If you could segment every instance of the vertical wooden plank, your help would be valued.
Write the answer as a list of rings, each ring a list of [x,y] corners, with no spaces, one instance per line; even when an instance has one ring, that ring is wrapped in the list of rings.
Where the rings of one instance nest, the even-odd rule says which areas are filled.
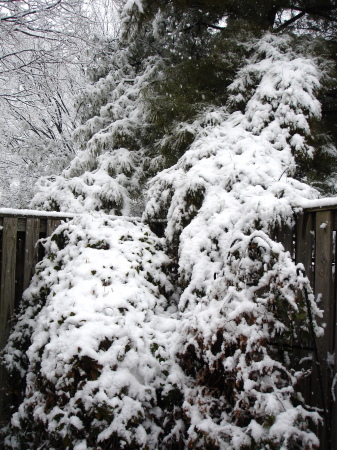
[[[3,245],[3,221],[2,219],[2,224],[0,228],[0,302],[1,300],[1,282],[2,264],[2,257],[3,251],[2,253]]]
[[[1,273],[0,308],[0,348],[1,350],[4,346],[10,330],[10,326],[9,322],[14,312],[15,292],[15,278],[16,256],[17,226],[17,218],[5,217],[3,223],[3,236]],[[3,365],[0,368],[0,423],[4,423],[8,415],[6,408],[6,385],[7,375]]]
[[[15,301],[14,308],[17,309],[20,303],[22,298],[24,278],[24,268],[25,246],[25,231],[18,231],[17,234],[16,262],[15,275]]]
[[[334,315],[335,319],[334,349],[335,359],[333,374],[334,376],[332,390],[332,411],[331,418],[332,416],[331,437],[331,449],[336,450],[337,448],[337,427],[333,425],[333,421],[337,416],[337,388],[336,384],[337,372],[336,347],[337,337],[337,305],[336,303],[337,297],[337,240],[336,231],[335,231],[334,252],[334,268],[333,291],[335,311]],[[336,213],[337,212],[333,211],[333,230],[336,230]]]
[[[285,225],[281,228],[277,227],[274,232],[274,239],[278,242],[282,243],[286,252],[288,250],[292,258],[293,256],[293,252],[294,248],[293,241],[293,228],[290,227],[286,225]]]
[[[35,266],[38,261],[38,247],[37,242],[39,238],[40,219],[36,218],[27,218],[26,232],[25,247],[24,270],[24,278],[23,291],[28,287],[35,270]]]
[[[333,230],[337,230],[337,211],[335,210],[332,211],[333,219]]]
[[[61,220],[57,219],[48,219],[47,222],[47,237],[49,237],[61,223]]]
[[[1,364],[0,366],[0,426],[4,425],[6,417],[5,418],[4,410],[5,390],[4,390],[6,378],[6,373],[5,369]],[[0,218],[1,227],[0,234],[0,283],[1,283],[2,261],[2,248],[3,226],[3,218]],[[1,298],[0,296],[0,300],[1,302]],[[1,291],[0,294],[1,296]]]
[[[296,222],[296,242],[295,246],[296,264],[302,263],[305,269],[306,274],[311,282],[311,286],[313,287],[313,272],[312,255],[314,239],[313,230],[313,213],[304,213],[298,216]],[[313,351],[303,349],[299,349],[298,351],[294,352],[299,361],[305,361],[298,365],[299,370],[303,369],[312,371],[311,375],[307,377],[300,382],[300,390],[305,400],[306,404],[313,406],[312,399],[312,392],[317,389],[317,382],[313,383],[313,379],[317,379],[317,372],[313,366],[313,362],[308,359],[308,357],[313,355]],[[302,345],[300,341],[298,345]]]
[[[311,286],[314,287],[314,275],[312,263],[312,251],[314,239],[313,231],[314,227],[313,218],[313,213],[303,213],[302,215],[298,216],[296,224],[296,263],[302,263],[304,266],[307,275],[311,283]]]
[[[40,218],[40,224],[39,239],[45,239],[47,236],[47,219],[45,218]],[[38,260],[39,262],[44,258],[45,254],[45,250],[44,246],[40,243],[39,242],[38,249]]]
[[[6,391],[7,373],[5,368],[1,365],[0,368],[0,426],[6,425],[6,421],[8,424],[9,415],[9,411],[7,410]]]
[[[327,410],[327,414],[325,418],[325,423],[321,438],[321,448],[331,448],[330,434],[331,416],[331,373],[327,360],[332,357],[334,350],[334,337],[335,325],[332,277],[332,216],[331,211],[321,211],[316,212],[315,229],[316,227],[315,263],[315,294],[320,296],[320,301],[319,306],[324,312],[323,318],[318,321],[320,325],[324,327],[324,337],[317,340],[320,369],[318,376],[322,378],[324,399],[317,388],[317,400],[316,405],[322,408],[325,406]]]
[[[284,229],[284,233],[283,240],[281,241],[286,251],[288,251],[290,254],[292,258],[293,256],[293,252],[294,248],[293,243],[293,228],[289,227],[290,226],[285,226]]]
[[[14,311],[15,289],[15,278],[16,256],[17,230],[17,219],[10,217],[4,217],[3,238],[2,261],[0,309],[0,348],[2,349],[8,336],[9,329],[8,328],[8,322],[11,318]]]

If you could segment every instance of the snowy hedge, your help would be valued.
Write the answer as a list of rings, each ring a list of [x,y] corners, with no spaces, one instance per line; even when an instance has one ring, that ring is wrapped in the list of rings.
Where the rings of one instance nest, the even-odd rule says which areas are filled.
[[[183,378],[171,355],[171,339],[177,325],[176,310],[166,301],[173,287],[160,268],[170,262],[161,249],[161,242],[145,225],[89,216],[60,226],[57,231],[45,244],[47,255],[39,266],[29,290],[25,292],[21,315],[7,346],[6,362],[11,372],[14,384],[22,378],[26,378],[25,397],[11,424],[13,435],[7,436],[6,445],[10,448],[38,448],[43,441],[48,448],[145,448],[156,448],[159,437],[163,432],[163,422],[169,417],[171,397],[176,395],[177,386]]]

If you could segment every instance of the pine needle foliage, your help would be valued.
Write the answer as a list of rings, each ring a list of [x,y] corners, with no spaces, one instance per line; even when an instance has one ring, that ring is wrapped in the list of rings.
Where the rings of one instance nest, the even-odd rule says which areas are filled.
[[[319,198],[321,191],[332,185],[336,153],[321,103],[335,88],[334,67],[321,50],[323,40],[276,29],[288,23],[281,15],[294,7],[310,9],[306,4],[263,0],[257,9],[254,1],[127,0],[123,8],[121,41],[108,44],[109,54],[98,54],[92,72],[92,82],[78,101],[85,106],[76,138],[81,151],[61,177],[41,181],[33,205],[45,209],[91,213],[61,226],[45,244],[47,253],[26,293],[16,327],[12,333],[3,359],[14,380],[21,375],[19,406],[4,432],[6,448],[20,449],[42,446],[79,450],[111,448],[152,450],[159,449],[316,449],[320,445],[316,433],[321,416],[305,404],[297,385],[308,374],[298,363],[293,347],[300,341],[303,345],[323,335],[316,318],[322,316],[304,270],[274,237],[276,228],[291,227],[303,201]],[[159,220],[167,222],[164,239],[154,236],[147,225]],[[114,220],[106,214],[127,215],[143,212],[143,223],[134,218]],[[311,18],[320,12],[314,4],[307,14]]]

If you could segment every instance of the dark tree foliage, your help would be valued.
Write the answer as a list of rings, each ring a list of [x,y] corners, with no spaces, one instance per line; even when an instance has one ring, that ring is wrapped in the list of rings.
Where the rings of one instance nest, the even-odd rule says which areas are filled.
[[[209,107],[218,107],[227,103],[228,97],[227,89],[238,70],[249,56],[249,50],[245,44],[255,38],[261,37],[264,32],[270,31],[278,34],[284,32],[309,33],[318,37],[314,43],[306,44],[306,37],[300,45],[310,45],[312,53],[334,61],[336,52],[336,35],[337,7],[334,1],[304,1],[294,2],[286,0],[276,1],[266,0],[258,2],[249,0],[243,1],[206,1],[172,0],[164,3],[144,0],[141,13],[135,6],[131,19],[125,27],[125,37],[131,39],[141,30],[147,29],[149,34],[155,36],[152,50],[157,51],[163,58],[165,66],[160,72],[160,76],[145,88],[143,92],[149,111],[150,135],[163,155],[166,167],[172,166],[187,149],[195,137],[191,129],[181,127],[181,122],[190,124]],[[315,185],[319,189],[328,193],[334,193],[334,185],[322,182],[336,171],[335,155],[325,151],[331,142],[336,142],[337,134],[336,122],[337,117],[336,98],[333,84],[322,89],[319,98],[322,104],[322,119],[312,126],[315,135],[317,151],[314,158],[306,159],[299,158],[297,177]],[[333,62],[329,70],[334,71]]]
[[[336,169],[336,151],[333,145],[335,109],[334,52],[334,4],[328,3],[273,1],[137,0],[126,2],[120,42],[108,43],[109,58],[105,50],[96,56],[97,65],[92,72],[93,85],[81,96],[87,107],[77,134],[84,150],[61,178],[45,186],[39,206],[126,215],[147,188],[145,221],[168,220],[164,241],[159,241],[137,223],[125,234],[126,220],[113,232],[113,221],[89,226],[85,214],[82,223],[62,225],[73,241],[59,243],[60,229],[46,245],[51,247],[25,299],[34,302],[33,287],[42,301],[59,309],[59,317],[36,318],[34,310],[23,313],[8,346],[8,362],[27,377],[27,385],[34,395],[22,393],[22,402],[7,441],[7,449],[18,437],[40,446],[40,429],[47,445],[58,448],[186,449],[243,449],[318,448],[315,427],[320,420],[318,413],[307,407],[298,391],[298,383],[307,373],[293,364],[295,357],[292,346],[299,342],[306,345],[323,332],[314,319],[320,314],[308,278],[281,245],[272,238],[277,227],[292,223],[295,199],[318,198],[318,192],[307,185],[312,184],[326,191],[334,191],[328,183]],[[39,363],[53,363],[50,354],[31,350],[28,363],[20,352],[14,362],[15,349],[40,348],[32,327],[36,319],[43,334],[45,323],[54,323],[58,338],[82,322],[80,314],[71,310],[66,318],[59,302],[69,303],[63,293],[71,291],[74,266],[83,261],[95,263],[87,274],[91,284],[98,277],[103,256],[119,246],[118,265],[131,247],[132,251],[120,282],[123,286],[131,282],[131,300],[108,316],[116,327],[98,331],[96,361],[74,346],[76,356],[69,360],[69,369],[51,380],[60,388],[56,395],[49,398],[50,384],[40,376]],[[94,383],[103,373],[114,374],[124,368],[144,389],[144,398],[139,398],[139,389],[125,388],[109,377],[97,390]],[[119,286],[113,278],[121,269],[102,266],[109,277],[98,281],[101,292],[90,288],[92,308],[97,299],[111,300],[104,288]],[[130,306],[147,312],[148,322],[142,315],[136,325],[126,326],[123,317],[135,317]],[[147,301],[155,296],[151,305],[142,305],[135,296],[138,286]],[[136,345],[130,344],[136,329],[141,333]],[[144,368],[153,375],[146,383],[141,372]],[[78,414],[77,429],[71,428],[74,411]],[[69,289],[57,288],[62,275]],[[324,24],[330,35],[319,32],[319,24]],[[56,411],[67,403],[68,409],[59,416]],[[47,285],[55,294],[42,295]],[[102,356],[116,350],[115,359]],[[90,249],[90,258],[77,253]],[[144,348],[149,367],[139,351]],[[87,383],[89,395],[80,392]],[[118,410],[113,403],[119,399],[122,405]],[[34,419],[37,410],[44,421]],[[158,332],[163,319],[168,323]],[[120,417],[124,421],[119,427],[115,426]],[[28,322],[30,333],[23,334]],[[323,118],[317,96],[323,105]],[[64,405],[61,393],[67,392]]]

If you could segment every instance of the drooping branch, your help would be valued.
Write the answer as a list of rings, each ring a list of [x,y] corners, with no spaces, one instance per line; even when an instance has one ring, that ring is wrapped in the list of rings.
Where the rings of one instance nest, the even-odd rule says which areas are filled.
[[[283,30],[301,18],[306,14],[304,11],[303,11],[298,14],[285,22],[280,26],[276,29],[275,28],[274,32],[277,33]]]
[[[337,22],[337,17],[333,14],[329,14],[329,12],[337,13],[337,7],[336,5],[333,5],[329,6],[305,7],[295,6],[291,8],[292,10],[301,12],[305,14],[316,16],[333,22]]]

